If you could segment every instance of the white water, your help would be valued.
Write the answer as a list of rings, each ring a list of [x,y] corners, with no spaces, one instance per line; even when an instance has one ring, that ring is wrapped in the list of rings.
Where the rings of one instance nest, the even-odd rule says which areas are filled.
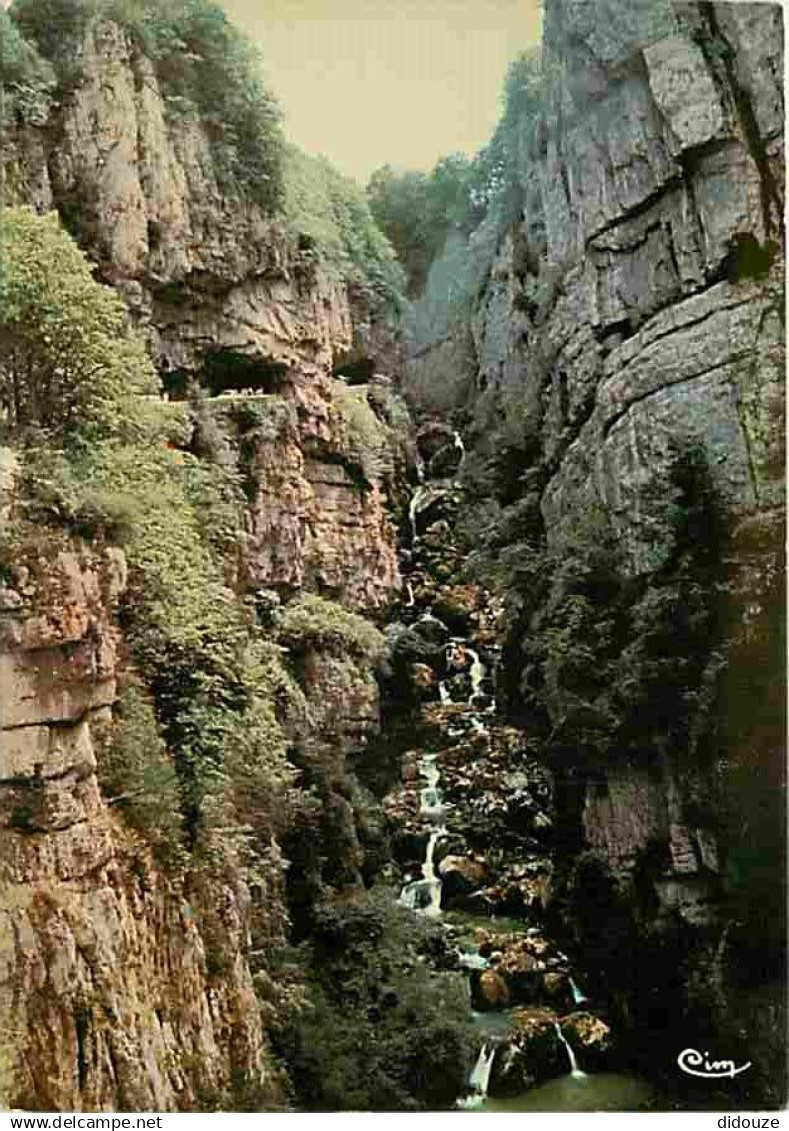
[[[412,494],[409,506],[409,519],[412,535],[412,543],[418,542],[417,525],[417,510],[419,494],[419,489]]]
[[[412,586],[410,581],[406,581],[406,588],[408,599],[406,607],[413,607],[415,604],[415,599]]]
[[[460,461],[455,473],[456,476],[460,474],[466,455],[466,449],[460,434],[456,431],[454,431],[453,436],[454,447],[460,452]]]
[[[439,684],[439,696],[441,705],[446,705],[452,702],[450,694],[445,682],[441,681]]]
[[[491,1073],[497,1049],[496,1043],[487,1040],[481,1048],[478,1058],[469,1078],[469,1087],[472,1091],[471,1095],[459,1103],[461,1107],[468,1108],[480,1106],[487,1096]]]
[[[443,804],[438,786],[440,779],[440,772],[436,764],[437,754],[430,754],[421,759],[419,763],[419,771],[426,784],[420,792],[420,812],[429,818],[433,824],[427,843],[425,859],[422,865],[422,879],[406,884],[401,891],[399,902],[410,909],[430,917],[437,918],[441,913],[441,892],[442,882],[435,869],[434,857],[436,845],[439,839],[446,834],[446,828],[439,822],[446,808]]]
[[[578,1079],[582,1078],[586,1078],[586,1073],[579,1069],[574,1051],[569,1043],[564,1036],[561,1027],[557,1021],[555,1028],[558,1038],[565,1048],[567,1052],[571,1069],[570,1075],[574,1078]]]
[[[568,978],[568,979],[574,1003],[578,1005],[588,1003],[588,998],[583,993],[571,977]]]
[[[481,684],[485,677],[486,671],[485,667],[482,663],[477,652],[466,646],[466,651],[472,660],[470,675],[472,690],[472,697],[480,692]]]

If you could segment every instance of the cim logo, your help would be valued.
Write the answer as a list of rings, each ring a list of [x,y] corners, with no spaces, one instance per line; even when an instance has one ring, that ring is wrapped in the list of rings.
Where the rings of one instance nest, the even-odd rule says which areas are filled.
[[[736,1068],[733,1060],[709,1060],[709,1054],[706,1050],[703,1054],[692,1048],[683,1050],[677,1057],[677,1063],[681,1070],[687,1074],[693,1076],[708,1079],[732,1078],[748,1069],[753,1062],[749,1062]]]

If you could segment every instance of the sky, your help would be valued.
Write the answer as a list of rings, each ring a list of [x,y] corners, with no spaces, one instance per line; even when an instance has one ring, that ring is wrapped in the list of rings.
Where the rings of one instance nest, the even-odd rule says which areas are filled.
[[[223,0],[227,13],[262,47],[266,74],[284,109],[287,138],[312,153],[323,153],[345,172],[364,184],[373,170],[383,164],[428,170],[442,154],[458,151],[474,153],[489,140],[499,115],[499,94],[508,63],[521,50],[539,41],[538,0]]]

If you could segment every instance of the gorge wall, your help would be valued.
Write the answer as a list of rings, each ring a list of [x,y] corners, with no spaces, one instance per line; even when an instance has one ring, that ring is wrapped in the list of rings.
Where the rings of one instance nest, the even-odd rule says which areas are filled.
[[[725,1013],[720,982],[756,985],[780,974],[783,925],[757,906],[782,889],[781,866],[767,879],[761,867],[784,856],[783,660],[784,492],[784,284],[783,27],[777,4],[612,4],[556,0],[546,5],[541,67],[545,88],[542,114],[522,128],[523,163],[509,204],[468,239],[464,253],[451,241],[415,320],[407,380],[417,399],[447,365],[454,374],[448,406],[466,438],[470,572],[507,593],[507,627],[498,678],[499,694],[527,731],[541,735],[557,780],[566,922],[585,950],[591,979],[626,998],[637,1024],[670,1026],[695,1014],[689,1004],[657,1010],[657,999],[678,1001],[666,963],[699,988],[688,954],[713,946],[709,1015]],[[443,295],[443,325],[426,332],[421,322],[441,306],[442,273],[466,271],[467,313]],[[626,932],[599,936],[623,915],[633,920]]]
[[[398,505],[409,458],[405,436],[396,437],[386,413],[398,401],[386,377],[397,363],[395,334],[369,289],[351,286],[303,239],[221,181],[210,129],[199,117],[174,119],[150,61],[122,25],[102,19],[89,25],[78,48],[79,78],[42,121],[3,123],[3,204],[57,212],[97,266],[97,276],[120,291],[167,387],[181,397],[188,377],[198,375],[208,394],[225,393],[191,418],[172,404],[178,445],[210,460],[219,454],[242,487],[238,523],[224,567],[238,598],[269,611],[307,591],[369,616],[379,615],[399,591],[400,577],[388,505]],[[40,1110],[196,1110],[205,1105],[275,1108],[287,1103],[285,1086],[272,1061],[267,1032],[272,1008],[263,1003],[252,947],[281,945],[278,924],[286,918],[281,857],[271,887],[255,895],[265,923],[253,925],[249,877],[242,867],[163,863],[97,784],[97,737],[117,715],[120,685],[137,678],[121,623],[128,581],[124,552],[64,530],[4,556],[0,648],[0,883],[0,1000],[2,1004],[2,1102]],[[315,776],[336,837],[352,842],[337,882],[360,885],[365,853],[358,840],[344,756],[379,731],[379,695],[370,660],[341,637],[309,646],[310,624],[287,639],[313,721],[301,739],[300,776],[308,789]],[[29,505],[18,456],[3,447],[1,512],[6,533]],[[375,389],[354,391],[332,376],[335,367],[360,359],[378,374]],[[321,889],[322,871],[311,866],[309,882]]]
[[[491,458],[484,431],[498,418],[500,435],[510,435],[512,470],[497,494],[513,524],[531,508],[532,530],[549,551],[566,547],[584,526],[602,517],[616,539],[623,574],[637,583],[660,573],[673,552],[671,525],[660,512],[679,450],[692,450],[700,461],[721,520],[719,585],[726,590],[725,628],[734,652],[759,638],[764,647],[776,614],[782,564],[783,482],[783,174],[782,23],[778,6],[753,4],[629,5],[625,8],[558,1],[546,7],[542,64],[547,86],[544,117],[532,132],[518,215],[506,226],[472,311],[474,391],[464,410],[483,458]],[[581,816],[585,837],[619,870],[654,838],[668,841],[680,901],[681,877],[716,872],[714,851],[705,830],[683,826],[681,793],[671,767],[634,770],[610,752],[599,783],[585,793]],[[567,704],[556,700],[551,723],[566,725]],[[768,745],[777,735],[767,723]]]
[[[498,956],[497,993],[535,979],[567,1008],[571,967],[634,1045],[673,1063],[675,1033],[701,1017],[732,1057],[776,1016],[759,996],[781,976],[782,918],[771,913],[783,850],[783,484],[783,131],[781,10],[775,5],[547,0],[543,38],[544,112],[523,137],[526,160],[514,210],[504,220],[491,216],[455,256],[489,251],[458,325],[413,349],[403,376],[400,341],[373,288],[339,275],[302,237],[221,182],[209,123],[174,116],[151,61],[117,21],[89,26],[79,49],[80,78],[42,121],[6,125],[3,150],[5,204],[57,211],[106,281],[122,294],[174,402],[155,407],[168,422],[167,453],[217,473],[234,516],[215,530],[228,602],[271,641],[297,687],[272,693],[288,759],[306,799],[285,832],[260,824],[275,862],[266,882],[241,867],[169,869],[99,788],[100,734],[118,713],[119,689],[132,681],[129,571],[123,549],[67,529],[3,563],[0,579],[0,1035],[13,1050],[3,1097],[27,1108],[181,1110],[237,1104],[268,1109],[288,1103],[288,1086],[270,1054],[274,1006],[261,953],[284,947],[287,884],[293,941],[373,937],[376,917],[338,926],[333,911],[380,877],[399,882],[424,860],[417,741],[442,755],[443,786],[460,816],[441,874],[477,912],[518,915],[534,927],[529,945]],[[399,384],[408,392],[426,375],[455,392],[418,436],[431,482],[405,519],[420,460]],[[0,522],[8,525],[29,506],[17,456],[0,447]],[[753,1094],[772,1097],[767,1052]],[[432,940],[431,962],[451,964],[446,942]],[[316,929],[316,907],[333,905]]]

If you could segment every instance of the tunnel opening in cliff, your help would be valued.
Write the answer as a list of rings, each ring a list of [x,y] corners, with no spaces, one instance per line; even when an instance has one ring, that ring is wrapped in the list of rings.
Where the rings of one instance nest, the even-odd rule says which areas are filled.
[[[333,376],[343,380],[348,386],[358,386],[367,384],[373,377],[375,370],[375,364],[373,359],[365,356],[342,360],[333,370]]]
[[[259,395],[277,395],[282,393],[287,383],[289,370],[286,364],[261,357],[227,349],[217,349],[206,353],[201,371],[197,376],[198,384],[212,397],[224,394],[243,393]],[[186,369],[177,368],[162,372],[161,377],[164,392],[174,399],[185,399],[190,379],[195,375]]]

